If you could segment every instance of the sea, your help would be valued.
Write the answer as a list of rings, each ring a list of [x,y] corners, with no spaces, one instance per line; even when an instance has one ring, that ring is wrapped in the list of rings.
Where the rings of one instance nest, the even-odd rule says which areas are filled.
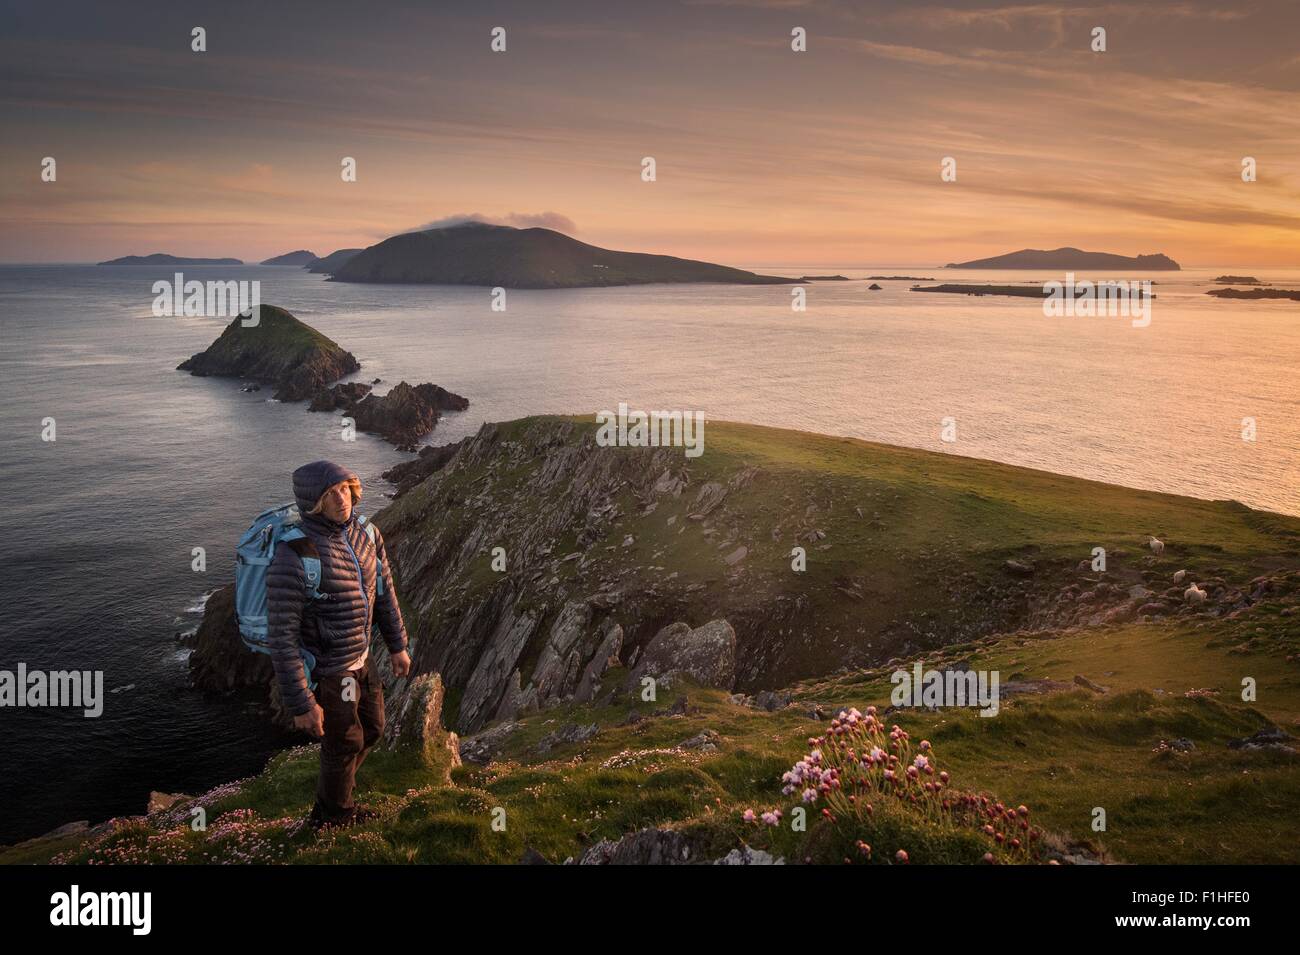
[[[1222,268],[1104,278],[1154,280],[1148,324],[1128,316],[1046,316],[1039,300],[912,292],[910,280],[860,280],[895,275],[984,284],[1041,284],[1063,273],[964,271],[921,266],[757,266],[745,267],[776,275],[844,274],[853,281],[804,281],[802,310],[791,286],[665,285],[579,290],[507,290],[503,303],[488,288],[343,284],[287,266],[182,267],[184,279],[260,282],[260,301],[284,307],[355,354],[362,366],[354,380],[438,384],[470,399],[469,411],[445,415],[428,443],[454,442],[486,423],[541,413],[583,414],[615,409],[701,411],[707,417],[807,430],[983,458],[1119,484],[1300,514],[1300,302],[1222,300],[1205,295],[1221,273],[1250,274],[1278,286],[1300,289],[1300,270]],[[269,754],[301,740],[277,732],[248,704],[206,697],[189,686],[184,635],[197,628],[207,595],[232,578],[234,543],[257,511],[291,499],[290,472],[301,463],[328,457],[356,470],[368,490],[360,510],[374,514],[392,490],[380,473],[411,456],[367,434],[346,442],[337,417],[270,400],[271,388],[245,394],[235,380],[192,377],[175,366],[216,339],[230,319],[154,315],[155,281],[174,279],[175,267],[0,266],[0,475],[7,498],[8,530],[0,538],[4,601],[0,617],[0,669],[103,671],[103,715],[53,708],[0,708],[0,844],[30,837],[70,821],[143,813],[150,790],[193,793],[259,771]]]

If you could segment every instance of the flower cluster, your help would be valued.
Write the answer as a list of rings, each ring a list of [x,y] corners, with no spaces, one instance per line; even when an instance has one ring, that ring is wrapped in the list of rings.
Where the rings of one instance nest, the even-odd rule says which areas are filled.
[[[949,773],[938,770],[932,744],[925,739],[914,745],[909,734],[898,725],[886,726],[872,705],[863,713],[855,708],[840,712],[822,736],[808,739],[810,751],[782,776],[782,793],[810,807],[821,806],[821,815],[831,823],[844,819],[865,825],[875,811],[874,804],[900,805],[924,821],[940,827],[970,829],[983,834],[997,844],[1000,854],[1016,861],[1028,861],[1042,833],[1029,822],[1030,811],[1026,806],[1009,807],[987,795],[964,793],[951,788]],[[870,859],[872,846],[859,838],[855,844],[860,855]],[[775,826],[781,812],[763,813],[762,821]],[[900,848],[893,855],[894,863],[906,863],[910,856]],[[755,819],[752,809],[742,816],[747,822]]]

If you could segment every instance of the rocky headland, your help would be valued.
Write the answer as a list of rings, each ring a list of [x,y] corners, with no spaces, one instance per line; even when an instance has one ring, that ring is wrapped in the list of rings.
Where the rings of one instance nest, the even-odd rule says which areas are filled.
[[[524,862],[637,863],[910,862],[1060,863],[1296,860],[1300,637],[1300,520],[1232,504],[1138,491],[949,455],[711,420],[707,454],[687,460],[677,448],[601,448],[590,419],[534,418],[486,426],[457,446],[428,450],[390,473],[400,492],[379,514],[412,642],[414,674],[394,680],[381,646],[374,647],[391,715],[384,748],[368,761],[358,796],[378,812],[357,834],[318,840],[301,826],[314,792],[315,746],[294,747],[274,758],[263,773],[194,797],[167,795],[139,817],[68,827],[0,853],[0,861]],[[952,778],[957,805],[1029,805],[1032,845],[1009,846],[938,805],[922,810],[877,791],[874,813],[809,814],[807,834],[776,823],[801,798],[779,779],[839,713],[871,705],[885,722],[903,727]],[[249,692],[274,714],[268,669],[234,637],[228,593],[211,597],[190,662],[196,685],[224,693]],[[920,666],[943,673],[1001,672],[1002,700],[996,720],[964,708],[900,707],[891,703],[894,672]],[[1106,805],[1123,824],[1100,836],[1089,828],[1091,806]],[[196,805],[219,823],[196,837],[187,824]],[[1238,701],[1243,673],[1260,686],[1258,702]],[[490,830],[493,806],[509,814],[505,834]],[[1169,814],[1177,814],[1180,840],[1169,840]]]

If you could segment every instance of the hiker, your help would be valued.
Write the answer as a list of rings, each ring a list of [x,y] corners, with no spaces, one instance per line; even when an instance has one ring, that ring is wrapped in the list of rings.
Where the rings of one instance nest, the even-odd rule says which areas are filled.
[[[314,828],[351,825],[374,815],[353,802],[355,774],[385,726],[382,685],[369,649],[372,628],[376,623],[390,654],[393,676],[406,677],[411,667],[405,630],[379,528],[352,513],[363,492],[356,474],[330,461],[315,461],[293,471],[294,494],[301,517],[302,537],[278,543],[266,578],[268,637],[271,657],[284,706],[293,717],[294,726],[321,740],[321,759],[316,801],[309,820]],[[310,588],[302,557],[319,558],[320,579]],[[310,690],[303,649],[316,661],[309,677],[317,682],[314,693]]]

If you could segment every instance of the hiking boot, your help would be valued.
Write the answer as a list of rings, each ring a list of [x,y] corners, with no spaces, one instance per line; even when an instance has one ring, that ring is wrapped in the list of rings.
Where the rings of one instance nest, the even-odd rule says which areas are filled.
[[[379,814],[371,809],[361,806],[357,806],[341,814],[327,818],[319,811],[319,807],[314,807],[309,820],[313,830],[319,831],[323,829],[342,829],[366,823],[376,818]]]
[[[378,818],[378,813],[374,810],[364,806],[357,805],[353,811],[350,825],[363,825]]]
[[[353,824],[355,810],[350,810],[341,814],[328,816],[322,812],[319,805],[313,808],[308,820],[312,829],[318,832],[323,829],[338,829],[345,828]]]

